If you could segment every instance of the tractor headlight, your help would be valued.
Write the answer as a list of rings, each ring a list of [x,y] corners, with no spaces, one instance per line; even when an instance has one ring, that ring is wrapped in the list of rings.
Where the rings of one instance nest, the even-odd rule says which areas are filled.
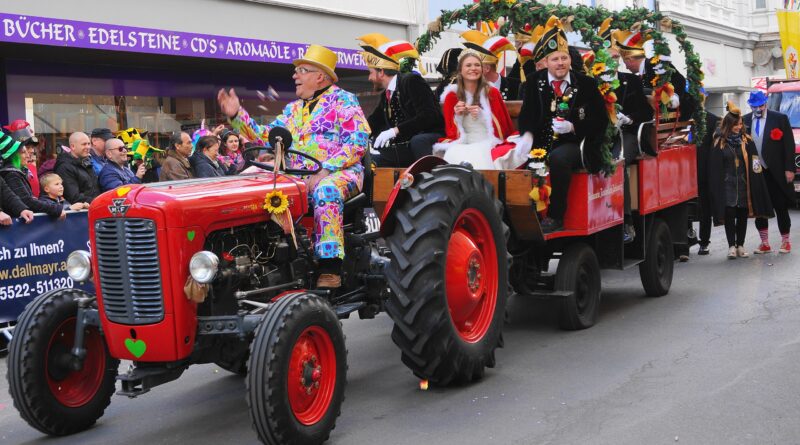
[[[84,282],[91,278],[92,273],[91,262],[91,256],[89,252],[82,250],[77,250],[70,253],[67,259],[66,266],[68,275],[76,282]]]
[[[218,270],[219,259],[214,253],[207,251],[200,251],[192,256],[189,266],[190,273],[193,279],[202,284],[210,283],[215,277]]]

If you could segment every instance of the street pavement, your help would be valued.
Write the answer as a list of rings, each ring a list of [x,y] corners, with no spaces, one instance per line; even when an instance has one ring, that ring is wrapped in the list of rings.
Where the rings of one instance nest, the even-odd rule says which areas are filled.
[[[691,256],[689,263],[676,263],[671,293],[659,299],[644,296],[637,270],[604,271],[601,313],[597,325],[585,331],[563,332],[558,327],[554,304],[517,297],[509,301],[509,321],[504,330],[505,348],[497,352],[497,368],[488,370],[484,380],[466,387],[419,389],[418,380],[400,363],[400,352],[390,340],[391,320],[384,314],[373,320],[345,320],[349,368],[345,402],[329,443],[336,444],[772,444],[800,443],[800,278],[800,250],[790,255],[771,254],[729,261],[722,227],[712,232],[711,256]],[[191,367],[182,378],[132,400],[115,395],[103,418],[90,430],[74,436],[50,440],[26,424],[12,406],[5,377],[0,380],[0,444],[181,444],[258,443],[247,414],[243,380],[211,365]],[[750,222],[746,246],[751,253],[757,244],[757,233]],[[773,248],[777,248],[777,229],[772,221]],[[792,212],[795,227],[800,228],[800,212]],[[800,249],[799,229],[792,238],[795,248]]]

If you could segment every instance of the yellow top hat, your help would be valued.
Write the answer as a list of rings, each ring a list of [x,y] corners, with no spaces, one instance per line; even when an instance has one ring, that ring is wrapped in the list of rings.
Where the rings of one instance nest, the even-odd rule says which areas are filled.
[[[297,59],[293,61],[294,66],[297,66],[301,64],[311,64],[321,69],[332,78],[334,83],[338,81],[338,77],[335,72],[337,61],[337,54],[325,47],[320,45],[312,44],[307,49],[302,58]]]
[[[645,51],[643,46],[647,41],[651,39],[651,36],[640,31],[638,26],[634,25],[634,30],[616,30],[611,33],[613,39],[616,43],[623,57],[638,56],[645,56]]]
[[[466,41],[462,42],[464,46],[477,52],[482,56],[482,63],[497,63],[499,59],[499,55],[506,51],[514,51],[515,47],[508,39],[502,36],[488,36],[476,30],[469,30],[460,35]]]
[[[398,70],[400,66],[400,60],[404,58],[419,59],[420,55],[414,45],[409,42],[401,40],[391,40],[383,34],[377,33],[372,33],[356,38],[362,42],[360,46],[363,48],[362,55],[368,67],[376,69],[387,69]]]
[[[536,49],[534,55],[534,59],[538,61],[550,54],[557,51],[568,53],[569,51],[567,38],[563,28],[562,22],[555,16],[551,16],[546,23],[541,37],[536,45]]]

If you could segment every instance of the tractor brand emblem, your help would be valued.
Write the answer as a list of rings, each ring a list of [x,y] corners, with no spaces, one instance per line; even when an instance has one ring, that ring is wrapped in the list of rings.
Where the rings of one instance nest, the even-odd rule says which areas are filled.
[[[112,205],[108,207],[113,216],[119,217],[123,217],[127,212],[130,207],[130,204],[124,204],[127,198],[116,198],[112,200]]]

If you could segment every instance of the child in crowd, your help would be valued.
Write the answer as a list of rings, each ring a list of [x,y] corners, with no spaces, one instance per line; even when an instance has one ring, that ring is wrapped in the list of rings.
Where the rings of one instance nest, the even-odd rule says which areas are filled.
[[[58,174],[52,173],[46,173],[39,178],[42,190],[44,195],[40,199],[64,205],[63,206],[64,210],[76,210],[88,209],[90,205],[86,202],[71,204],[63,198],[63,192],[64,190],[62,178]]]

